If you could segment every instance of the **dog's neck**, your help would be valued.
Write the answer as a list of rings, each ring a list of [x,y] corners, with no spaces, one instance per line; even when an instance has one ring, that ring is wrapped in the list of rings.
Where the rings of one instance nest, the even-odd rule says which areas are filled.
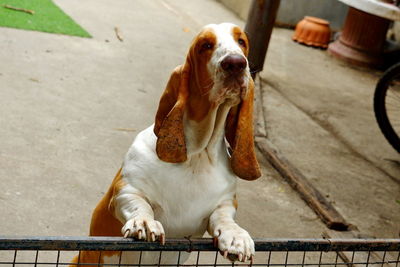
[[[209,159],[211,163],[216,163],[223,152],[226,156],[225,134],[225,122],[230,109],[232,106],[232,101],[227,101],[215,106],[211,106],[204,118],[199,121],[189,119],[188,113],[185,114],[184,123],[184,129],[186,140],[187,154],[189,159],[201,153],[205,153]]]

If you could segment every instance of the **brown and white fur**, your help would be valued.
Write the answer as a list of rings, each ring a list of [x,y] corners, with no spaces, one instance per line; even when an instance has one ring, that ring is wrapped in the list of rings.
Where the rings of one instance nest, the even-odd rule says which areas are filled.
[[[254,151],[252,120],[253,94],[254,87],[246,57],[248,53],[249,45],[245,33],[238,27],[229,23],[206,25],[193,41],[184,64],[176,68],[172,74],[160,101],[154,124],[138,134],[126,155],[123,166],[114,179],[108,191],[99,203],[93,213],[90,229],[90,236],[122,236],[164,242],[165,238],[202,237],[206,231],[218,241],[218,246],[223,255],[236,255],[236,259],[243,261],[251,259],[254,254],[254,243],[249,234],[234,221],[237,206],[236,189],[237,177],[252,181],[261,175]],[[83,251],[78,260],[82,263],[97,262],[100,256],[100,263],[118,263],[119,254],[115,252],[93,252]],[[147,252],[142,254],[142,263],[157,263],[159,253]],[[138,252],[128,252],[121,263],[138,263]],[[176,263],[177,259],[174,253],[162,256],[162,264]],[[188,257],[181,254],[181,263]]]

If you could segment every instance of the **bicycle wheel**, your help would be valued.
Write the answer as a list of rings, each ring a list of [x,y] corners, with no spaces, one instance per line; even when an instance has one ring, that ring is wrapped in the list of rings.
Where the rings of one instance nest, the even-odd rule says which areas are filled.
[[[376,119],[383,134],[391,145],[400,153],[400,83],[400,62],[387,70],[379,80],[375,90],[374,99],[374,110]]]

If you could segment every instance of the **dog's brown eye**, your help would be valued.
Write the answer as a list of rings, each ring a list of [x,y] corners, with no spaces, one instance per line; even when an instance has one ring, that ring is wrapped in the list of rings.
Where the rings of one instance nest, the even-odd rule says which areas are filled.
[[[244,39],[240,38],[238,40],[239,45],[244,46],[242,47],[246,47],[246,41],[245,43]]]
[[[207,42],[203,44],[202,43],[201,49],[202,51],[212,49],[213,48],[213,44],[208,42]]]

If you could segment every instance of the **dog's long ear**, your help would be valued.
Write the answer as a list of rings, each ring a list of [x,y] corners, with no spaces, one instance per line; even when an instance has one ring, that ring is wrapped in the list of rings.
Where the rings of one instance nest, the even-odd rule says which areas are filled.
[[[239,105],[232,107],[228,115],[225,128],[225,136],[232,150],[231,161],[231,166],[234,173],[239,177],[246,180],[255,180],[261,176],[260,168],[256,158],[254,145],[253,128],[253,113],[254,83],[252,79],[250,78],[248,90],[246,95]]]
[[[158,156],[161,160],[172,163],[178,163],[186,161],[187,157],[184,131],[183,126],[183,118],[189,90],[188,88],[190,67],[186,62],[185,65],[177,67],[171,75],[169,81],[160,101],[155,120],[154,132],[157,137],[156,150]]]

